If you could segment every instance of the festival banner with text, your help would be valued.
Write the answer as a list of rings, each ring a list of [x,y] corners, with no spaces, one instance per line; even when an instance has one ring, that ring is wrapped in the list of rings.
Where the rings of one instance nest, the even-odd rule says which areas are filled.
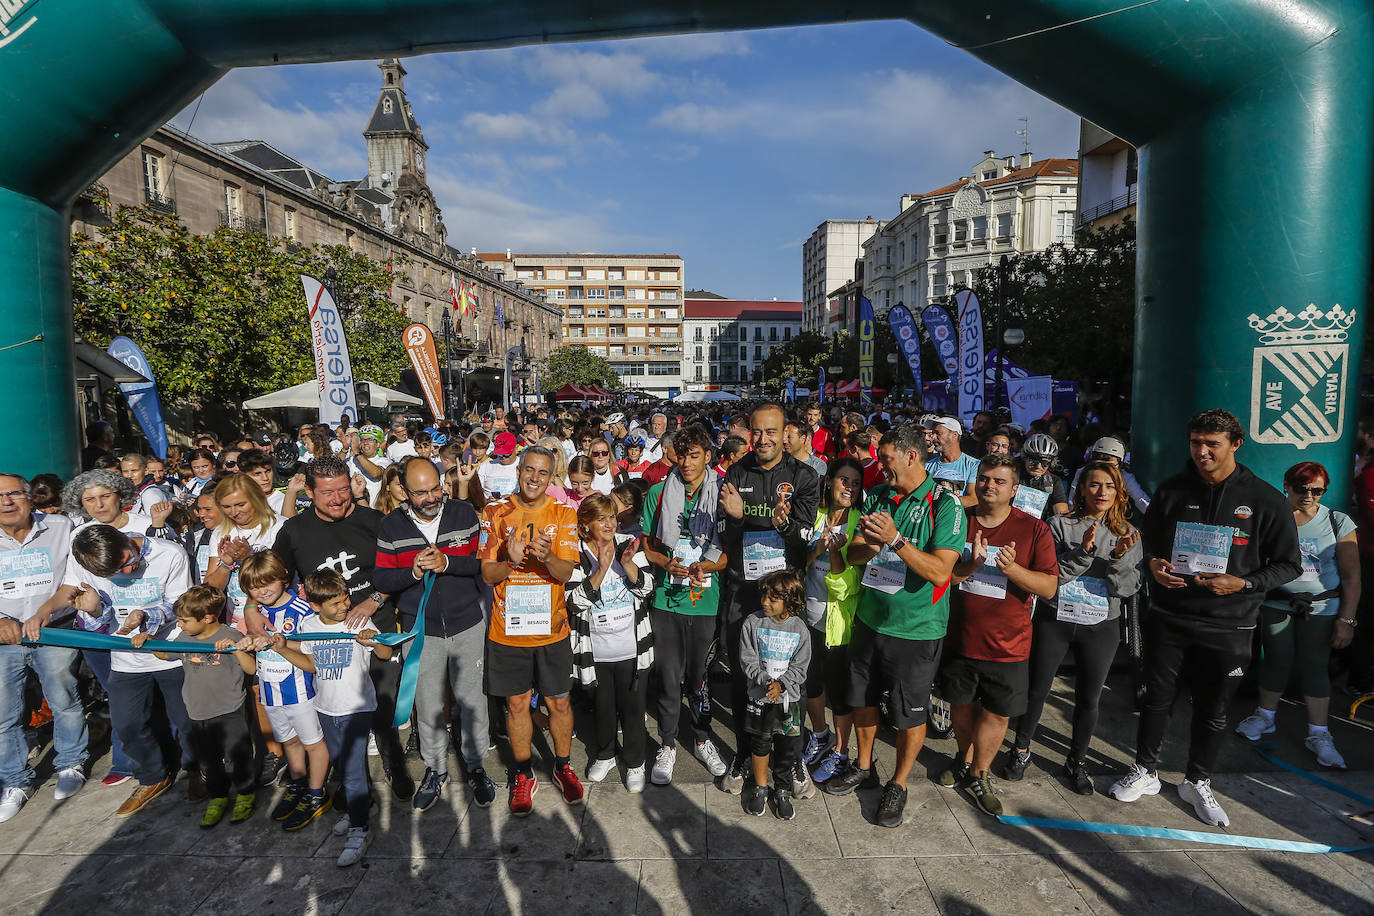
[[[421,387],[435,420],[444,419],[444,408],[441,387],[439,364],[434,337],[428,326],[420,323],[412,323],[405,329],[403,338],[406,350],[417,375]]]
[[[904,304],[899,303],[888,311],[888,321],[893,332],[899,349],[905,357],[912,373],[915,392],[919,398],[922,388],[920,337],[914,316]]]
[[[958,399],[959,418],[967,426],[971,426],[975,415],[984,409],[985,399],[985,368],[982,318],[980,305],[974,293],[966,289],[957,293],[955,297],[958,319],[959,352]]]
[[[860,296],[858,310],[859,370],[860,394],[861,403],[867,405],[873,403],[875,318],[872,305],[868,297]]]
[[[341,316],[331,292],[319,281],[307,275],[301,275],[307,303],[311,335],[314,352],[320,404],[319,422],[334,426],[346,418],[351,425],[356,423],[358,415],[353,375]]]

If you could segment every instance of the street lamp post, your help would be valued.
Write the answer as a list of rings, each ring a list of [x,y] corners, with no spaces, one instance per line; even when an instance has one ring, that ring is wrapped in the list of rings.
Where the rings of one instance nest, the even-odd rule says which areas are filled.
[[[999,409],[1003,406],[1002,402],[1003,396],[1003,367],[1005,359],[1004,324],[1004,312],[1006,296],[1006,277],[1008,266],[1008,259],[1006,255],[1002,255],[999,260],[998,275],[998,289],[995,338],[998,350],[995,372],[994,397],[994,408]]]
[[[444,361],[447,371],[444,375],[444,409],[446,414],[450,419],[454,419],[452,344],[452,331],[453,333],[451,310],[446,306],[442,313],[442,327],[445,349]]]

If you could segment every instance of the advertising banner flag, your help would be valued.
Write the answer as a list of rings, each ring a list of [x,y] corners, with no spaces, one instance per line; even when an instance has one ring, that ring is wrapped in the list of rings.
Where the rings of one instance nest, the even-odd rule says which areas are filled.
[[[951,381],[958,378],[958,345],[955,330],[946,310],[941,305],[931,305],[922,311],[922,320],[938,354],[942,365]]]
[[[826,368],[823,366],[818,369],[818,399],[819,403],[825,403],[826,383]]]
[[[1052,412],[1053,379],[1048,376],[1006,379],[1008,399],[1013,421],[1028,429],[1033,421],[1048,418]]]
[[[922,384],[920,336],[914,316],[907,307],[900,303],[888,311],[888,320],[900,351],[904,354],[913,377],[914,390],[920,393]]]
[[[301,275],[307,303],[311,335],[313,345],[320,402],[319,422],[335,426],[345,418],[352,424],[356,424],[358,417],[353,375],[341,316],[331,293],[321,282],[307,275]]]
[[[785,400],[789,403],[795,401],[796,393],[795,379],[789,377],[786,382],[785,391]]]
[[[967,426],[971,426],[975,415],[985,407],[985,368],[983,332],[981,310],[975,294],[970,290],[961,290],[955,297],[958,319],[959,345],[959,378],[958,410],[961,421]]]
[[[147,378],[148,382],[132,383],[122,383],[119,387],[153,451],[158,457],[165,460],[168,446],[168,438],[157,390],[152,371],[141,349],[129,337],[119,336],[113,339],[107,350],[110,356]]]
[[[412,323],[404,330],[403,335],[405,347],[435,421],[444,419],[444,411],[441,387],[439,362],[434,337],[428,326],[420,323]]]
[[[871,301],[866,297],[860,295],[858,310],[859,369],[860,397],[862,404],[868,405],[873,403],[875,318]]]

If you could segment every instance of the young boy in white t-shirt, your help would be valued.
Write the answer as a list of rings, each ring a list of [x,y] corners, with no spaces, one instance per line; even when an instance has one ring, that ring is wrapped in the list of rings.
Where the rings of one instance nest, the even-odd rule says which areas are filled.
[[[369,819],[371,796],[367,759],[367,743],[377,699],[369,672],[369,652],[385,660],[391,657],[392,649],[374,641],[379,632],[368,624],[350,625],[345,620],[352,606],[346,581],[334,570],[320,570],[306,577],[303,589],[315,614],[303,621],[297,633],[338,633],[339,640],[288,641],[280,632],[273,637],[273,649],[294,665],[314,677],[314,703],[328,749],[342,780],[348,813],[334,827],[335,836],[347,834],[346,844],[336,863],[343,868],[359,862],[370,842]]]

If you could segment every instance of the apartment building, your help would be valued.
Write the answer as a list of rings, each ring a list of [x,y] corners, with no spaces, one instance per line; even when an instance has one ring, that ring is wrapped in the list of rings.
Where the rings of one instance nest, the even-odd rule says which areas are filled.
[[[827,297],[834,290],[855,279],[855,262],[863,256],[863,245],[885,225],[885,220],[865,219],[833,219],[822,222],[802,246],[803,311],[802,324],[805,329],[821,331],[825,325]]]
[[[761,368],[775,346],[790,340],[802,331],[803,302],[797,301],[710,299],[687,299],[683,331],[686,341],[682,363],[682,377],[688,390],[714,386],[738,390],[745,389],[762,381]]]
[[[1128,217],[1135,218],[1137,199],[1139,164],[1136,149],[1125,141],[1084,119],[1080,124],[1078,201],[1079,211],[1077,229],[1084,230],[1118,224]]]
[[[677,255],[611,254],[526,254],[507,251],[503,253],[477,253],[477,259],[489,270],[537,293],[562,310],[562,344],[585,345],[593,354],[607,358],[627,388],[640,390],[657,397],[671,397],[681,391],[684,260]]]

